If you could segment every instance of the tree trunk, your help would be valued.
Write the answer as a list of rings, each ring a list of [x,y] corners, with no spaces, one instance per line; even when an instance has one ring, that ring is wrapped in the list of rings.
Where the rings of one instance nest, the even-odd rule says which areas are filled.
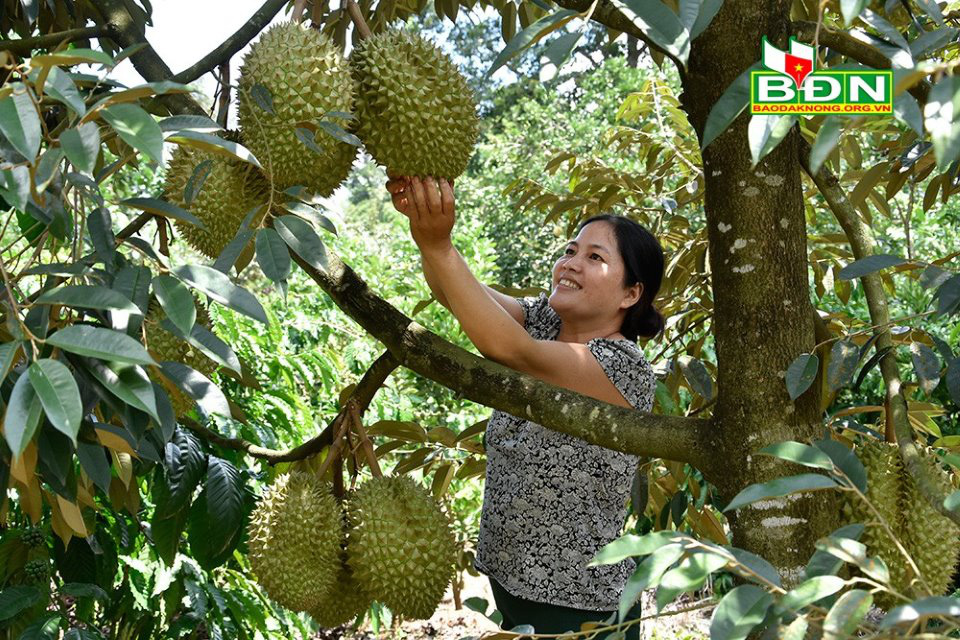
[[[819,385],[815,384],[794,403],[787,393],[784,375],[789,363],[803,352],[812,352],[815,343],[812,306],[809,298],[805,220],[795,131],[753,169],[746,135],[750,114],[744,113],[703,152],[705,200],[714,306],[714,328],[718,367],[718,401],[714,412],[720,444],[718,464],[705,471],[727,501],[748,484],[801,471],[773,458],[752,453],[767,444],[785,440],[805,441],[820,434]],[[759,57],[762,34],[781,47],[787,45],[789,0],[726,2],[707,30],[693,44],[680,101],[701,136],[709,111],[733,80]],[[736,511],[732,518],[734,544],[772,561],[787,582],[796,581],[812,551],[815,540],[831,531],[837,520],[836,495],[822,492],[758,502]]]

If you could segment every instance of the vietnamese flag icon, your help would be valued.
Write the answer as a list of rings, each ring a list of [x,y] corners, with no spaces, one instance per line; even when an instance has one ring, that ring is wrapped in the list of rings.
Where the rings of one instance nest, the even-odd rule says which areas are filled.
[[[805,78],[814,70],[815,56],[815,51],[814,47],[798,42],[791,36],[789,44],[789,53],[781,50],[769,43],[764,36],[763,41],[763,65],[770,69],[787,75],[793,79],[798,90]]]

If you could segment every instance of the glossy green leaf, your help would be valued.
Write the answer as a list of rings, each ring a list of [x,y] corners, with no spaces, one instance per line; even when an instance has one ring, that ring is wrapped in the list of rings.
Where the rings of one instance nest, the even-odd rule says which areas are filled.
[[[815,545],[817,549],[828,553],[847,563],[853,564],[870,577],[882,583],[889,583],[889,572],[885,563],[881,558],[868,556],[866,546],[857,540],[843,537],[826,537],[817,541]]]
[[[681,532],[669,531],[657,531],[641,536],[633,534],[626,534],[609,543],[600,549],[586,566],[595,566],[609,564],[616,564],[629,557],[643,556],[651,554],[664,545],[679,542],[678,538],[682,536]]]
[[[809,166],[812,174],[818,173],[823,163],[829,155],[835,148],[839,140],[843,125],[841,118],[837,116],[827,116],[818,131],[810,152],[809,159]]]
[[[611,5],[620,11],[628,20],[645,34],[660,48],[677,58],[685,65],[690,52],[690,31],[684,27],[677,15],[663,3],[657,0],[611,0]]]
[[[272,96],[268,88],[260,83],[255,83],[251,88],[250,93],[253,100],[259,108],[268,113],[274,113]]]
[[[724,511],[730,511],[760,500],[779,497],[803,491],[810,491],[834,488],[838,486],[834,480],[826,476],[818,474],[800,474],[782,478],[778,478],[765,483],[750,485],[738,493],[726,506]]]
[[[101,64],[111,68],[115,63],[114,59],[104,52],[85,48],[73,48],[53,53],[34,56],[31,60],[31,64],[38,66],[50,66],[54,65],[67,66],[71,66],[79,64]]]
[[[882,620],[879,625],[880,629],[885,629],[901,623],[913,623],[921,619],[939,616],[954,618],[960,618],[960,599],[946,596],[932,596],[918,599],[908,604],[895,607]]]
[[[622,621],[628,612],[644,590],[658,585],[661,578],[672,565],[684,555],[685,551],[682,544],[669,544],[659,548],[640,563],[624,587],[618,610],[618,618]]]
[[[318,270],[326,271],[328,267],[326,253],[322,242],[310,224],[295,216],[282,216],[274,221],[274,227],[279,235],[290,248],[305,261]]]
[[[763,589],[754,585],[741,585],[728,592],[719,603],[714,611],[710,626],[710,640],[744,640],[751,630],[764,619],[768,608],[773,602],[772,596]]]
[[[806,606],[838,592],[846,585],[846,581],[836,576],[815,576],[802,583],[783,596],[779,603],[782,608],[795,611],[802,609]]]
[[[960,355],[950,361],[945,378],[945,384],[952,400],[955,405],[960,406]]]
[[[147,375],[139,365],[122,365],[111,363],[104,363],[94,359],[89,359],[85,361],[88,370],[101,384],[108,391],[124,402],[146,413],[159,422],[160,418],[157,412],[156,400],[153,387]]]
[[[495,71],[536,42],[553,31],[559,28],[577,16],[579,12],[569,9],[560,9],[537,20],[515,35],[500,52],[486,72],[485,78],[491,77]]]
[[[159,120],[159,126],[163,132],[197,131],[201,132],[210,133],[220,131],[223,129],[218,123],[206,116],[194,115],[174,115]]]
[[[37,587],[30,585],[12,585],[4,588],[0,593],[0,621],[9,620],[21,612],[31,607],[39,602],[42,598],[41,592]]]
[[[43,414],[42,405],[31,384],[28,375],[24,372],[17,380],[11,392],[6,408],[4,419],[4,433],[5,439],[14,457],[19,457],[35,434]]]
[[[564,64],[570,57],[583,35],[583,31],[573,31],[575,32],[566,33],[552,41],[544,51],[543,56],[547,58],[556,68],[557,72],[562,68]]]
[[[727,545],[722,547],[735,558],[736,562],[730,564],[730,570],[749,580],[762,584],[770,583],[782,587],[780,575],[775,567],[761,557],[745,550]]]
[[[102,116],[118,134],[122,140],[157,164],[162,164],[163,133],[154,118],[142,108],[134,104],[124,103],[113,105],[105,108],[100,112]]]
[[[19,341],[13,341],[0,344],[0,384],[5,380],[13,364],[21,344]]]
[[[317,127],[323,130],[323,131],[337,140],[353,146],[360,147],[362,143],[359,138],[343,129],[343,127],[333,122],[321,120],[317,123]]]
[[[69,74],[56,67],[53,67],[49,70],[44,87],[44,92],[48,95],[66,105],[79,117],[83,117],[86,113],[86,105]]]
[[[788,392],[792,400],[794,400],[804,393],[810,386],[815,378],[819,369],[819,358],[814,354],[802,354],[791,362],[786,372],[785,379]]]
[[[39,151],[42,134],[40,119],[32,98],[25,90],[21,91],[23,84],[15,85],[15,93],[0,100],[0,131],[14,149],[22,155],[28,162],[33,163]]]
[[[172,334],[181,338],[219,364],[242,375],[242,370],[239,360],[230,346],[200,324],[195,324],[189,334],[184,333],[167,318],[161,320],[161,326]]]
[[[230,418],[230,409],[226,398],[221,390],[207,377],[188,366],[178,362],[167,361],[160,364],[165,375],[189,396],[195,400],[204,413],[208,415],[218,414]]]
[[[915,371],[920,382],[921,389],[929,396],[933,393],[940,381],[940,363],[935,352],[931,348],[924,344],[917,342],[913,342],[910,346],[911,356]]]
[[[932,142],[938,168],[943,171],[960,156],[960,76],[944,75],[933,85],[923,109],[924,124]]]
[[[699,0],[700,8],[696,20],[691,29],[691,40],[697,38],[709,25],[715,16],[719,11],[723,4],[724,0]]]
[[[195,489],[206,470],[207,459],[201,444],[195,435],[181,427],[177,427],[172,438],[165,448],[164,466],[170,491],[170,496],[174,503],[173,508],[177,510],[184,505],[193,494]]]
[[[255,244],[257,260],[263,272],[267,277],[276,282],[281,282],[287,279],[291,270],[291,261],[287,246],[277,231],[271,228],[264,228],[257,232]],[[278,225],[283,223],[277,221]]]
[[[91,443],[80,440],[77,445],[77,457],[83,469],[98,488],[108,495],[111,482],[111,465],[104,447],[99,444]]]
[[[60,137],[60,143],[67,158],[78,170],[89,176],[93,173],[100,150],[100,137],[98,125],[93,122],[86,122],[77,127],[65,130]]]
[[[167,201],[149,197],[135,197],[122,200],[119,204],[136,208],[148,212],[189,223],[201,229],[206,229],[205,225],[194,215],[178,206]]]
[[[832,462],[847,479],[862,492],[867,492],[867,483],[866,470],[851,448],[835,440],[829,439],[822,439],[813,442],[815,447],[829,456]]]
[[[793,126],[797,119],[796,115],[789,114],[785,115],[752,115],[748,128],[748,140],[753,166],[755,166],[783,140]]]
[[[751,71],[764,69],[762,63],[756,62],[740,74],[727,88],[711,109],[704,127],[701,142],[701,150],[705,149],[714,139],[726,130],[729,126],[744,110],[750,102]]]
[[[859,16],[867,4],[867,0],[841,0],[840,3],[841,13],[843,17],[845,27],[849,27],[854,20]]]
[[[678,363],[685,378],[695,392],[706,400],[712,400],[714,393],[713,379],[701,360],[690,356],[685,356],[678,359]]]
[[[44,304],[60,304],[72,307],[122,311],[134,314],[140,314],[140,309],[127,298],[118,292],[99,285],[65,285],[46,292],[37,299],[37,303]]]
[[[199,265],[184,265],[174,269],[173,273],[181,280],[190,286],[207,295],[213,300],[266,325],[268,321],[266,314],[256,297],[245,289],[234,284],[225,274],[210,267]]]
[[[97,207],[90,212],[87,217],[87,228],[96,254],[100,261],[107,265],[113,265],[116,253],[116,239],[112,227],[112,218],[109,211],[106,207]]]
[[[814,447],[794,441],[786,441],[766,446],[756,452],[758,454],[768,455],[810,467],[824,469],[828,471],[832,470],[833,464],[828,455]]]
[[[158,275],[153,280],[153,291],[167,316],[183,333],[189,334],[195,325],[196,317],[196,306],[193,294],[176,278],[166,275]]]
[[[827,369],[827,386],[830,391],[835,391],[850,384],[858,364],[860,351],[858,347],[852,340],[844,338],[835,342],[832,347],[829,363]]]
[[[47,343],[73,353],[99,358],[105,360],[122,363],[151,365],[156,364],[140,342],[121,332],[106,328],[75,324],[59,330],[47,339]]]
[[[689,556],[683,559],[678,566],[666,572],[659,581],[659,586],[656,593],[656,603],[658,612],[662,611],[665,606],[673,601],[679,594],[693,591],[701,588],[710,574],[728,565],[728,559],[722,556],[707,552],[701,552]]]
[[[232,532],[243,527],[244,514],[243,501],[243,481],[239,471],[233,464],[215,456],[209,456],[205,483],[207,512],[211,521],[217,523],[226,532]],[[226,535],[222,537],[220,546],[212,545],[211,551],[218,554],[229,544],[230,536]]]
[[[262,168],[260,163],[254,155],[244,146],[212,134],[198,131],[182,130],[170,136],[166,139],[182,146],[193,147],[234,160],[240,160],[251,164],[257,167]]]
[[[873,595],[868,591],[853,589],[841,595],[828,612],[823,622],[824,638],[846,638],[852,635],[868,612],[873,602]]]
[[[61,362],[48,358],[43,358],[32,363],[28,369],[30,381],[43,406],[44,411],[51,424],[59,431],[66,434],[75,445],[83,414],[83,409],[78,385],[71,371]]]
[[[876,254],[859,259],[847,265],[837,273],[837,277],[843,280],[850,280],[868,275],[884,269],[903,264],[908,261],[896,255],[884,254]]]

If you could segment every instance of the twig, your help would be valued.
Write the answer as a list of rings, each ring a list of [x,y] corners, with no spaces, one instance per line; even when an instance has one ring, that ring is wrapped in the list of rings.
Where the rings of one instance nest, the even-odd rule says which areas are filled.
[[[29,56],[34,49],[45,49],[52,50],[64,43],[105,36],[107,32],[106,28],[102,26],[79,28],[33,37],[11,40],[0,40],[0,50],[5,50],[20,56]]]
[[[304,13],[306,5],[306,0],[295,0],[291,16],[291,20],[298,23],[302,22],[304,18]]]
[[[352,424],[356,430],[361,441],[362,446],[373,476],[378,478],[384,476],[374,452],[372,444],[362,424],[362,419],[354,406],[349,408]]]
[[[220,91],[218,105],[217,121],[220,126],[225,129],[227,128],[230,102],[230,61],[228,57],[219,67],[219,79]]]
[[[348,410],[346,406],[338,414],[331,426],[338,432],[334,438],[327,455],[316,473],[318,477],[323,478],[327,470],[334,459],[339,456],[345,437],[350,425],[350,421],[348,418]]]
[[[369,38],[372,34],[363,16],[360,8],[354,0],[345,0],[346,7],[349,14],[354,23],[355,27],[360,35],[361,39]]]

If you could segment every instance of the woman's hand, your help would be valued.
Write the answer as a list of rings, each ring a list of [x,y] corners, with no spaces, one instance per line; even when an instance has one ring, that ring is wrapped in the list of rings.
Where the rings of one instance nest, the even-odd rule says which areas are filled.
[[[455,211],[453,187],[451,183],[441,178],[439,183],[432,177],[421,178],[391,175],[387,183],[387,189],[391,194],[394,207],[409,219],[411,234],[421,251],[442,250],[452,246],[450,236],[455,220]]]

